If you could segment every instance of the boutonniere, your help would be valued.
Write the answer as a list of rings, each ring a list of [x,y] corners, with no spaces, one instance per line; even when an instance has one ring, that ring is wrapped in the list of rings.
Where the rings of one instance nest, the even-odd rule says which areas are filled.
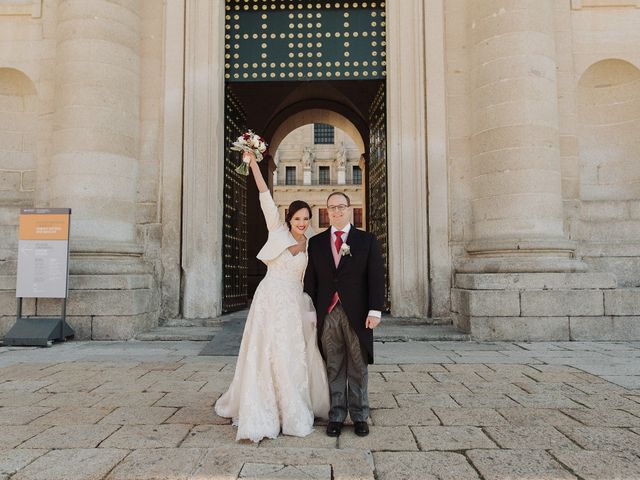
[[[339,252],[341,256],[345,256],[347,255],[351,256],[350,246],[346,243],[343,243],[340,249],[340,252]]]

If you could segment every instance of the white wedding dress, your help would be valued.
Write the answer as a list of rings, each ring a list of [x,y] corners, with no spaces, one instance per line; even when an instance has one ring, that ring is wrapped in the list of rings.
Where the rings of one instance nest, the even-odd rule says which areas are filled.
[[[280,432],[287,435],[306,436],[313,431],[314,416],[328,419],[329,395],[325,366],[316,342],[315,314],[310,297],[303,293],[302,279],[307,263],[306,251],[294,255],[286,248],[276,258],[267,262],[268,272],[256,290],[245,326],[234,377],[228,391],[219,398],[215,405],[216,415],[231,419],[238,428],[235,440],[248,439],[258,443],[263,437],[276,438]]]

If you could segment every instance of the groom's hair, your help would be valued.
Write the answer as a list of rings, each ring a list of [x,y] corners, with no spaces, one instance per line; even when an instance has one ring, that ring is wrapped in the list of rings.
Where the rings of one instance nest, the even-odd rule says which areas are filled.
[[[338,195],[342,196],[346,199],[347,203],[347,206],[350,206],[350,199],[346,194],[342,192],[334,191],[327,197],[326,203],[328,204],[328,201],[334,196]]]

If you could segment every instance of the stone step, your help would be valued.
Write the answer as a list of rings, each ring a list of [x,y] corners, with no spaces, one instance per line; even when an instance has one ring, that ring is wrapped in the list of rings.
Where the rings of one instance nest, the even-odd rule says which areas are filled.
[[[418,319],[396,318],[384,316],[381,325],[375,330],[375,341],[386,342],[431,341],[466,341],[470,339],[469,335],[459,331],[451,324],[432,324],[430,319]],[[222,328],[223,322],[246,316],[246,311],[209,319],[173,319],[166,324],[144,333],[138,335],[135,339],[143,341],[177,341],[181,340],[198,341],[210,341]]]
[[[419,324],[410,324],[402,319],[389,319],[383,318],[381,325],[374,331],[374,340],[377,342],[400,342],[423,341],[467,341],[471,339],[470,335],[459,331],[456,327],[450,324],[444,325],[437,325],[425,323]]]
[[[612,289],[617,287],[616,277],[610,273],[595,272],[583,273],[573,272],[575,273],[493,273],[471,274],[455,274],[455,284],[458,289],[481,290],[523,290],[538,289],[542,290],[551,289]]]
[[[178,318],[168,320],[161,326],[168,327],[219,327],[226,321],[227,317],[215,317],[213,318],[187,319]]]
[[[221,326],[215,327],[181,326],[161,326],[144,333],[138,334],[135,338],[140,341],[204,341],[202,342],[210,341],[221,328]]]

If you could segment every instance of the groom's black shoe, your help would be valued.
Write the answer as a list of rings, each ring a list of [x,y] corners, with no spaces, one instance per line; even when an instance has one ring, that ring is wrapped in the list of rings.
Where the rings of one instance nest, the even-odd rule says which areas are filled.
[[[326,428],[326,432],[327,436],[333,437],[337,437],[340,436],[343,423],[341,422],[336,422],[330,421],[327,426]]]
[[[369,427],[366,421],[360,421],[358,422],[354,422],[354,433],[359,436],[363,437],[368,435],[369,433]]]

